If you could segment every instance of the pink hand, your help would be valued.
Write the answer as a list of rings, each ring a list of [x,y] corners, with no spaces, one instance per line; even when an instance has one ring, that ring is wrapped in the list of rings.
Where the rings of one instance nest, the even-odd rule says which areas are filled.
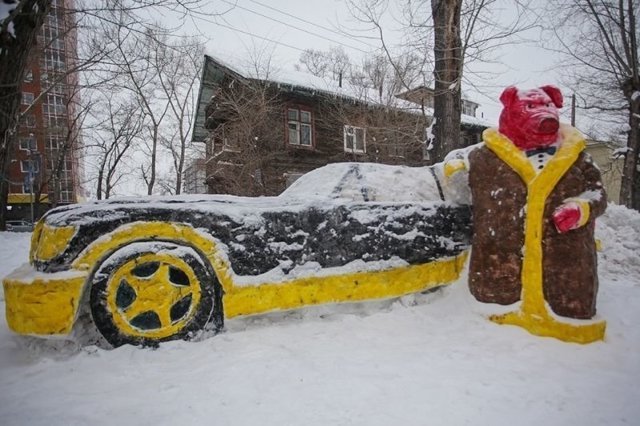
[[[564,233],[570,230],[577,228],[580,221],[581,216],[581,212],[580,208],[577,204],[573,203],[569,203],[561,206],[554,211],[553,216],[554,223],[559,233]]]

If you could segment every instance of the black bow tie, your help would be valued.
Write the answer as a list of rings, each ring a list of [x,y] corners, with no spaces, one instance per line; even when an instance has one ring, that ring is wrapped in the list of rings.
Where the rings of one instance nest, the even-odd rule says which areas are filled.
[[[528,157],[539,154],[547,153],[550,155],[554,155],[556,152],[557,148],[552,146],[548,147],[544,147],[526,151],[526,153],[527,157]]]

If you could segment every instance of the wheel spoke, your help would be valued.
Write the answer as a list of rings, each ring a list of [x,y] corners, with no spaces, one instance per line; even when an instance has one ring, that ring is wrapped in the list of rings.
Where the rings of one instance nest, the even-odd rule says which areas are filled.
[[[163,307],[163,309],[158,310],[157,313],[160,319],[161,328],[162,327],[167,327],[171,326],[172,323],[170,313],[170,307],[167,308]]]
[[[123,316],[130,322],[134,318],[141,313],[149,310],[147,304],[138,300],[136,300],[127,308],[122,311]]]

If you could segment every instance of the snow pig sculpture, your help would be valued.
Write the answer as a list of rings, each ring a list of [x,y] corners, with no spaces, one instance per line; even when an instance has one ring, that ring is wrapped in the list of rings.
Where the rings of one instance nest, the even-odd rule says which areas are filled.
[[[585,139],[575,128],[559,123],[558,108],[562,107],[563,98],[559,89],[551,85],[524,91],[512,86],[505,89],[500,98],[503,108],[499,121],[499,129],[487,129],[483,135],[484,143],[469,151],[463,160],[451,160],[444,167],[449,178],[461,170],[467,170],[473,208],[474,228],[469,274],[470,292],[481,302],[509,305],[520,302],[519,311],[491,317],[495,322],[522,326],[535,334],[583,343],[602,339],[606,323],[594,321],[563,321],[561,317],[588,320],[594,318],[598,284],[593,221],[606,209],[606,197],[599,171],[585,151]]]

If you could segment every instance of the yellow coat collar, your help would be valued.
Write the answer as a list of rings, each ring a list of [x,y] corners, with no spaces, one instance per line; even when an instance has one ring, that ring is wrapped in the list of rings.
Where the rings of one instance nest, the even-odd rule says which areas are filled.
[[[523,152],[513,144],[513,142],[494,128],[486,129],[483,133],[483,138],[488,148],[518,173],[524,182],[529,185],[535,180],[550,174],[554,175],[560,173],[560,178],[575,161],[580,153],[584,150],[586,146],[583,135],[576,129],[568,125],[560,124],[560,147],[556,153],[547,164],[541,173],[537,174],[535,170]]]

